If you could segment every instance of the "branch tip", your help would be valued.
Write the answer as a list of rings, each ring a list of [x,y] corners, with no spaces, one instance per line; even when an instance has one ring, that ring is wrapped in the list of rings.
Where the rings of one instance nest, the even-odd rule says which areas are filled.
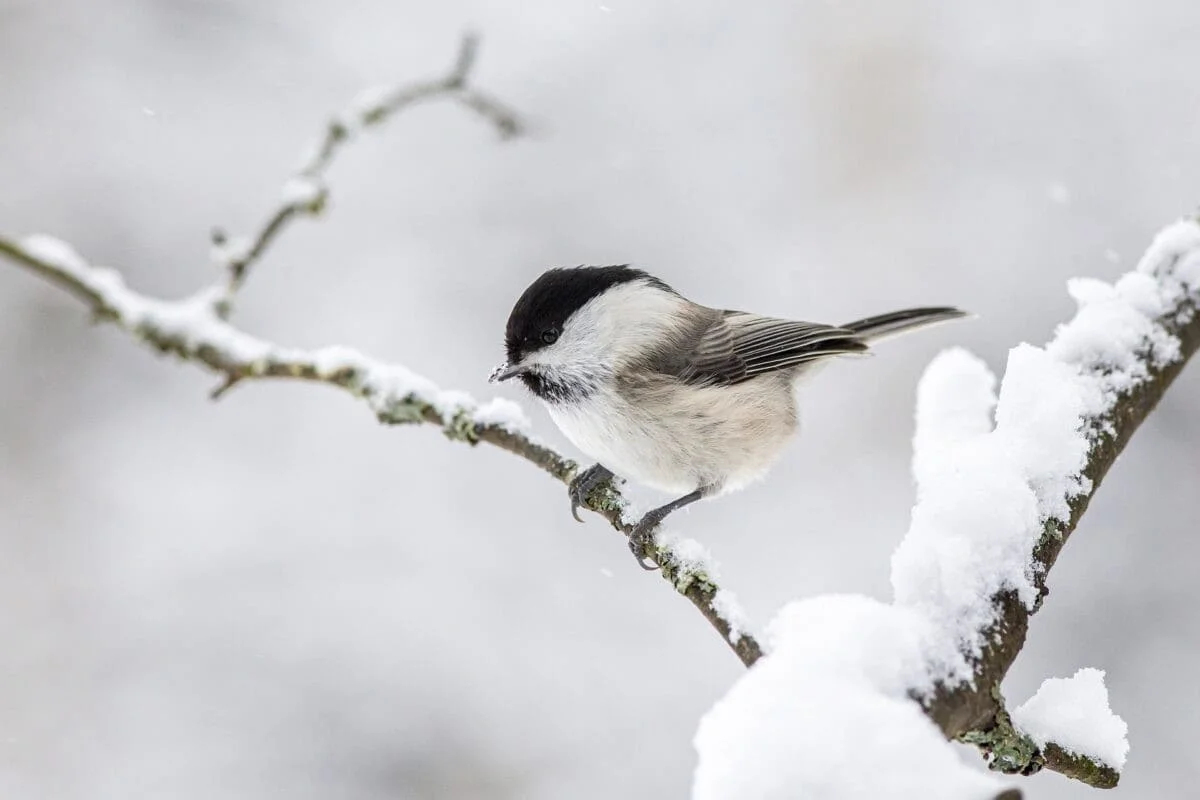
[[[367,100],[354,104],[349,111],[331,118],[318,144],[305,158],[301,166],[285,183],[280,202],[254,234],[244,240],[232,239],[220,228],[213,228],[210,235],[216,260],[229,271],[228,294],[236,294],[243,286],[250,272],[276,238],[299,216],[317,216],[325,211],[329,202],[329,190],[323,179],[326,172],[342,149],[361,128],[380,124],[419,101],[438,98],[455,99],[493,125],[502,139],[509,139],[522,133],[522,125],[517,114],[492,98],[466,87],[476,59],[480,40],[476,34],[468,32],[462,36],[454,65],[446,76],[436,81],[417,82],[371,91]]]
[[[456,61],[445,82],[449,88],[459,89],[465,86],[476,61],[480,42],[480,38],[475,32],[467,31],[462,35]]]
[[[219,400],[228,392],[243,381],[243,376],[231,373],[226,377],[224,381],[210,392],[210,400],[215,401]]]

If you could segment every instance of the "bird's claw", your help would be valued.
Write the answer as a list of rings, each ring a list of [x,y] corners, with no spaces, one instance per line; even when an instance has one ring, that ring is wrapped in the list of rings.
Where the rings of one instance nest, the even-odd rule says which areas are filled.
[[[658,569],[658,565],[651,557],[654,541],[654,531],[662,520],[652,513],[648,513],[636,524],[629,534],[629,547],[639,566],[648,571],[654,571]]]
[[[648,571],[653,571],[660,568],[653,557],[654,547],[654,532],[673,506],[669,505],[648,512],[637,522],[629,533],[629,547],[640,567]],[[583,522],[577,511],[581,508],[588,507],[587,499],[605,484],[611,482],[615,476],[611,471],[599,464],[595,464],[574,477],[568,485],[568,492],[571,502],[571,512],[576,521]]]
[[[613,473],[598,463],[576,475],[568,485],[568,493],[571,500],[571,513],[575,520],[582,523],[584,520],[579,516],[578,511],[581,507],[587,507],[587,499],[596,489],[613,478]]]

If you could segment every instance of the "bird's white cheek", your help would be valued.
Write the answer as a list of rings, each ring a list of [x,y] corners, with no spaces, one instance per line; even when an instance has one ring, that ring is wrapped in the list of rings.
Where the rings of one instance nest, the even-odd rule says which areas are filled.
[[[535,362],[550,368],[561,369],[575,369],[599,365],[605,361],[604,348],[600,345],[603,340],[585,331],[572,330],[561,338],[554,345],[546,347],[533,355]]]

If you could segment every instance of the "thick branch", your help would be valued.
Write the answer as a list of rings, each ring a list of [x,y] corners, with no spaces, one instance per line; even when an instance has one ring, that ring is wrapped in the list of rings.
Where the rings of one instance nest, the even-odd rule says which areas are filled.
[[[1106,413],[1089,421],[1090,450],[1083,476],[1090,489],[1069,500],[1069,518],[1048,520],[1034,553],[1035,583],[1043,599],[1048,593],[1046,579],[1068,538],[1075,531],[1094,494],[1126,445],[1200,346],[1200,315],[1194,286],[1190,292],[1183,292],[1156,320],[1156,324],[1178,341],[1178,356],[1163,363],[1147,356],[1144,360],[1145,377],[1119,394]],[[958,738],[982,744],[994,757],[998,749],[1020,749],[1021,735],[1011,729],[999,687],[1025,642],[1030,618],[1040,607],[1028,608],[1012,591],[995,596],[996,622],[978,639],[985,644],[975,664],[974,684],[943,685],[926,703],[926,711],[949,738]],[[1115,786],[1120,775],[1114,770],[1051,744],[1042,752],[1030,751],[1025,759],[1013,759],[1006,765],[993,763],[1004,771],[1029,773],[1045,767],[1102,788]],[[1185,253],[1174,253],[1156,266],[1155,279],[1169,280]],[[1099,362],[1082,365],[1083,373],[1103,376],[1112,370],[1111,365]]]

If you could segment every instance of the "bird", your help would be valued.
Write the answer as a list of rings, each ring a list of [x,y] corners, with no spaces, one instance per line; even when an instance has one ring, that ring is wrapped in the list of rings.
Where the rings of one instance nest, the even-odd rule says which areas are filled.
[[[539,275],[514,302],[503,334],[506,361],[493,371],[490,381],[517,379],[542,402],[566,439],[597,463],[574,476],[568,487],[572,515],[581,522],[578,512],[592,492],[618,476],[676,496],[673,500],[645,513],[629,533],[629,547],[643,569],[657,568],[649,556],[654,531],[670,513],[703,499],[734,492],[763,477],[778,460],[799,425],[795,387],[822,365],[838,357],[864,355],[879,340],[969,315],[954,306],[913,307],[833,326],[706,306],[689,300],[664,281],[630,265],[555,267]]]

